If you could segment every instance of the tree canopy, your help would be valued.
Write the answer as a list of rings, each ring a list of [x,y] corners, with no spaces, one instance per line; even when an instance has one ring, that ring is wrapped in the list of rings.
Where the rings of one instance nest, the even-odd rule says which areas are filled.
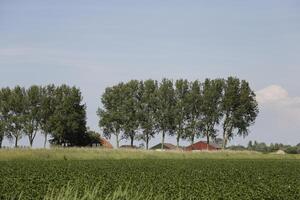
[[[166,134],[176,137],[178,148],[180,139],[187,139],[194,143],[195,138],[205,137],[208,143],[212,140],[216,140],[219,135],[219,128],[223,128],[223,147],[225,148],[228,141],[232,139],[236,136],[246,136],[249,132],[249,127],[254,123],[258,113],[258,106],[255,98],[255,94],[251,89],[248,82],[234,77],[229,77],[227,80],[223,79],[207,79],[202,83],[198,80],[190,82],[188,80],[180,79],[175,81],[168,79],[164,79],[160,82],[153,80],[138,81],[134,80],[107,88],[102,96],[101,100],[103,107],[97,111],[100,119],[99,126],[103,129],[105,137],[110,138],[112,134],[116,136],[117,144],[117,148],[119,145],[119,141],[123,139],[130,139],[130,143],[133,148],[133,139],[142,139],[146,144],[147,150],[149,141],[156,134],[161,134],[161,143],[164,144]]]

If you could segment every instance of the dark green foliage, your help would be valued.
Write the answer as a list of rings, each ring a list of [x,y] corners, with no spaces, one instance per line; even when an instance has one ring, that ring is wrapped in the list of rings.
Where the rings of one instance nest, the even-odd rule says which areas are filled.
[[[159,88],[157,94],[157,106],[156,119],[158,126],[159,130],[162,134],[161,139],[161,143],[164,144],[165,136],[165,134],[173,135],[174,134],[175,126],[175,103],[176,105],[175,97],[175,93],[172,80],[164,79],[163,79],[159,86]],[[163,146],[162,144],[162,148],[163,150]]]
[[[10,94],[8,98],[8,106],[9,110],[8,119],[7,130],[8,136],[9,138],[13,138],[15,141],[15,147],[18,147],[18,142],[22,137],[25,131],[25,125],[26,117],[25,113],[26,107],[26,93],[25,88],[19,87],[21,86],[17,86],[13,89],[12,89]]]
[[[6,88],[2,88],[0,92],[0,144],[1,144],[4,136],[15,141],[15,147],[17,147],[19,139],[25,135],[28,136],[30,146],[32,146],[37,133],[40,131],[45,135],[45,147],[48,134],[50,134],[52,138],[51,142],[60,145],[64,144],[70,146],[82,146],[86,144],[86,120],[85,105],[81,103],[82,99],[81,93],[77,88],[64,85],[57,87],[50,85],[43,87],[34,85],[26,89],[17,85],[14,89]]]
[[[222,116],[221,108],[222,96],[224,81],[221,79],[209,80],[211,79],[206,79],[203,85],[203,95],[202,99],[203,99],[201,108],[203,115],[203,117],[201,121],[203,134],[207,138],[207,142],[209,145],[210,139],[210,138],[215,139],[217,135],[217,132],[216,125],[218,125]]]
[[[81,103],[82,99],[81,93],[78,88],[72,87],[73,88],[63,85],[56,89],[55,96],[55,109],[51,119],[52,121],[52,128],[51,137],[52,135],[51,143],[56,144],[67,146],[85,146],[84,140],[86,136],[86,111],[85,105]]]
[[[189,139],[193,144],[196,137],[206,137],[209,144],[210,138],[214,140],[218,135],[218,127],[223,127],[223,146],[226,147],[227,141],[237,136],[246,136],[249,131],[249,126],[253,125],[258,113],[258,108],[254,93],[250,88],[248,82],[231,77],[226,80],[222,79],[206,79],[204,83],[197,81],[189,82],[188,80],[180,79],[174,82],[168,79],[164,79],[159,83],[156,81],[150,80],[142,81],[132,80],[126,83],[120,83],[112,87],[108,87],[102,96],[101,101],[104,107],[98,110],[99,121],[99,125],[103,130],[105,137],[110,138],[112,134],[116,136],[117,140],[117,148],[121,139],[130,139],[132,147],[134,139],[145,140],[147,150],[149,141],[156,133],[161,134],[162,144],[164,143],[165,135],[168,134],[176,137],[178,148],[180,139]]]
[[[10,88],[2,88],[0,91],[0,149],[2,146],[2,142],[5,136],[9,136],[10,135],[6,135],[8,130],[9,119],[8,116],[10,108],[9,107],[9,99],[11,92]]]
[[[92,161],[69,161],[66,156],[66,160],[56,161],[18,161],[0,162],[0,199],[12,199],[19,196],[22,192],[22,199],[42,199],[47,192],[49,188],[57,191],[68,184],[79,189],[78,195],[83,195],[85,188],[91,187],[99,185],[103,192],[101,196],[105,196],[119,187],[124,187],[128,185],[134,191],[143,191],[142,196],[144,199],[150,195],[156,194],[165,197],[162,199],[250,199],[268,199],[272,200],[281,199],[300,199],[300,160],[188,160],[114,160]]]
[[[146,142],[146,149],[150,148],[149,147],[149,142],[151,138],[153,138],[158,127],[157,124],[158,124],[155,118],[157,110],[157,96],[156,96],[158,88],[158,82],[150,79],[140,83],[141,96],[140,111],[141,111],[139,116],[140,126],[143,132],[139,137],[141,139]]]
[[[277,152],[275,151],[281,150],[289,154],[300,154],[300,146],[298,145],[294,146],[275,143],[276,144],[271,143],[268,147],[268,145],[264,143],[260,143],[256,141],[252,142],[253,141],[249,141],[247,149],[248,150],[256,151],[266,153]]]
[[[124,128],[126,113],[125,114],[124,102],[126,101],[126,97],[124,91],[125,86],[122,82],[117,85],[112,87],[107,87],[104,93],[101,98],[101,104],[102,102],[104,108],[102,109],[98,108],[97,114],[100,118],[99,122],[99,126],[103,128],[103,133],[105,137],[110,139],[112,134],[116,136],[117,149],[118,147],[119,149],[119,143],[122,138],[120,138],[120,135],[123,130],[124,132]]]
[[[41,114],[42,108],[41,110],[42,98],[42,88],[39,86],[33,85],[28,89],[26,90],[25,105],[25,112],[24,131],[25,133],[28,137],[30,146],[32,147],[34,139],[35,139],[36,135],[40,128],[42,113]]]

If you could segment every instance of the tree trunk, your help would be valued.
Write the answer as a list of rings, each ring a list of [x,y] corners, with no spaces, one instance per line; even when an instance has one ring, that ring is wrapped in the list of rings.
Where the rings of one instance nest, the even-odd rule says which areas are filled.
[[[117,150],[119,147],[119,134],[116,134],[116,140]]]
[[[207,135],[207,150],[209,150],[209,146],[210,140],[208,133]]]
[[[33,139],[29,139],[30,146],[32,149],[33,143]]]
[[[165,149],[164,148],[164,142],[165,136],[165,132],[163,130],[162,137],[161,146],[161,150]]]
[[[226,136],[226,132],[227,131],[223,130],[223,140],[222,149],[224,150],[226,147],[226,142],[227,144],[226,139],[227,141]]]
[[[0,138],[0,150],[2,147],[3,137],[1,135]]]
[[[130,137],[131,141],[131,146],[133,149],[134,137],[133,136]]]
[[[34,146],[33,145],[33,135],[31,134],[32,135],[28,135],[30,147]]]
[[[146,150],[150,149],[149,148],[149,136],[150,135],[146,134]]]
[[[45,138],[44,139],[44,148],[46,148],[47,139],[47,135],[49,134],[45,133],[44,134]]]
[[[193,134],[191,140],[191,142],[192,150],[194,150],[193,144],[194,146],[194,141],[195,135]]]
[[[15,148],[18,148],[18,137],[15,137]]]
[[[179,146],[180,138],[181,137],[177,136],[177,149],[179,149]]]

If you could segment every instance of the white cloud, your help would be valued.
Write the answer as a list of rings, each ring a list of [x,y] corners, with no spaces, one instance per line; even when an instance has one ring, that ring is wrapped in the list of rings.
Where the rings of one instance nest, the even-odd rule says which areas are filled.
[[[257,99],[259,103],[262,112],[267,112],[265,111],[271,112],[274,118],[274,123],[278,123],[276,125],[287,127],[300,127],[300,97],[294,97],[290,96],[287,90],[282,87],[278,85],[272,85],[270,86],[265,88],[257,92]]]

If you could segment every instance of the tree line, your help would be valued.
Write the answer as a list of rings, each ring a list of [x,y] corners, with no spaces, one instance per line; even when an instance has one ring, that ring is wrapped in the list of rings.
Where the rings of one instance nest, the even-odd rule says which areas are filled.
[[[226,79],[206,79],[203,83],[197,80],[191,81],[180,79],[175,81],[168,79],[164,79],[160,82],[151,79],[143,81],[131,80],[125,83],[122,82],[116,85],[107,88],[101,98],[103,108],[99,108],[97,112],[100,119],[98,124],[103,130],[104,136],[110,139],[113,134],[116,137],[117,147],[122,139],[130,139],[132,148],[135,139],[144,141],[148,150],[150,140],[158,134],[162,135],[161,136],[162,149],[167,134],[175,137],[179,148],[181,139],[188,140],[193,144],[195,139],[205,137],[208,144],[219,136],[219,128],[221,128],[223,143],[223,148],[225,148],[228,142],[236,136],[247,136],[249,132],[249,127],[254,124],[259,111],[254,91],[250,87],[248,82],[234,77],[230,77]]]
[[[49,135],[51,138],[50,142],[53,144],[69,146],[79,146],[86,145],[91,139],[89,133],[86,129],[86,108],[85,104],[82,104],[82,98],[80,90],[77,88],[65,85],[57,86],[53,85],[41,86],[34,85],[26,89],[23,87],[17,86],[13,88],[5,87],[0,90],[0,146],[1,148],[4,137],[14,141],[16,147],[18,147],[18,141],[23,137],[28,137],[30,146],[32,146],[37,133],[41,133],[45,136],[44,145],[45,147]]]
[[[272,143],[269,145],[263,142],[251,141],[250,140],[247,146],[247,147],[240,145],[236,146],[232,146],[228,147],[228,149],[233,150],[244,151],[242,150],[255,151],[265,153],[272,153],[276,152],[280,150],[284,151],[285,153],[292,154],[300,154],[300,143],[294,146],[280,143]]]

